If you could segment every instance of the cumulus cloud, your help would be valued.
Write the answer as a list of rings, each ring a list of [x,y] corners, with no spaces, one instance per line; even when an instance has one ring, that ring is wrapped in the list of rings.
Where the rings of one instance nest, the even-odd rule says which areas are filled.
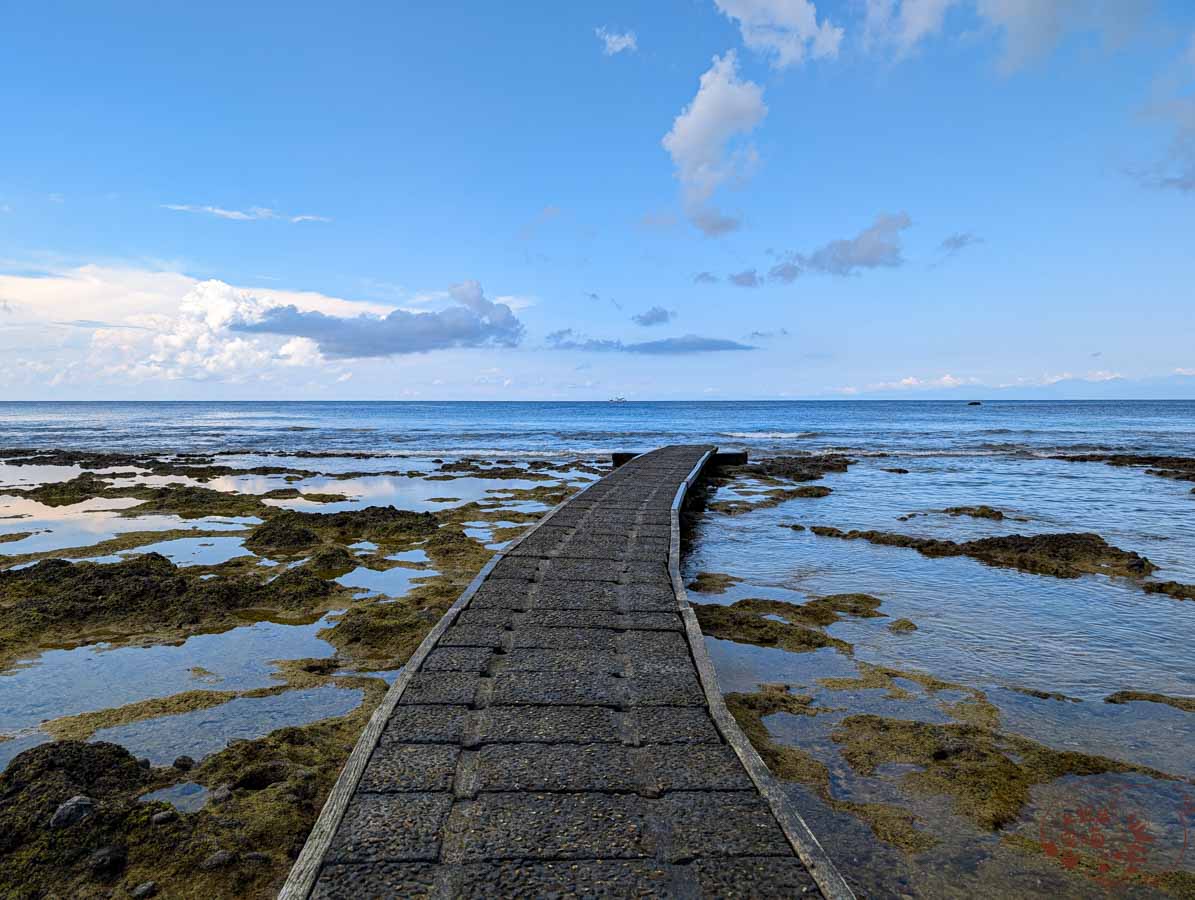
[[[1135,32],[1152,5],[1152,0],[866,0],[863,41],[865,47],[887,46],[893,49],[898,58],[913,53],[923,41],[942,32],[947,17],[952,9],[970,8],[987,26],[1000,34],[1002,41],[1000,67],[1007,72],[1015,71],[1052,50],[1070,32],[1098,32],[1108,44],[1120,44]]]
[[[787,254],[780,263],[772,268],[770,275],[773,279],[788,282],[795,280],[802,272],[808,270],[838,276],[856,275],[860,270],[887,267],[898,267],[905,263],[900,233],[913,224],[906,212],[893,214],[881,214],[873,224],[852,238],[835,240],[809,254],[795,253]]]
[[[707,271],[702,271],[694,275],[693,278],[694,283],[699,284],[714,284],[719,282],[720,278],[716,275]]]
[[[163,204],[163,208],[174,211],[203,214],[234,221],[283,220],[293,223],[316,222],[331,222],[331,218],[312,214],[286,215],[265,207],[252,207],[247,210],[228,209],[211,205]]]
[[[523,336],[523,325],[507,305],[487,300],[478,281],[467,281],[452,287],[450,294],[455,304],[439,311],[419,312],[397,309],[382,317],[366,314],[350,317],[333,316],[317,311],[302,312],[293,305],[273,307],[243,318],[232,325],[233,330],[248,333],[263,333],[307,338],[318,344],[321,352],[332,358],[380,357],[459,347],[516,346]]]
[[[711,67],[701,77],[697,94],[676,118],[671,129],[661,141],[672,159],[682,188],[686,213],[693,224],[709,236],[723,234],[738,227],[738,221],[708,206],[716,190],[730,179],[745,176],[757,156],[750,146],[737,146],[736,141],[751,133],[767,114],[762,88],[739,77],[736,55],[729,50],[725,55],[714,57]]]
[[[688,335],[645,342],[625,343],[619,340],[589,338],[571,329],[564,329],[549,334],[546,339],[550,348],[561,350],[575,350],[587,352],[617,352],[656,355],[678,355],[714,352],[755,350],[755,347],[731,340]]]
[[[820,58],[837,56],[844,30],[824,19],[819,23],[815,4],[809,0],[715,0],[715,4],[723,14],[738,23],[745,46],[769,57],[776,68],[782,68],[803,62],[807,57]]]
[[[604,55],[611,56],[624,52],[633,52],[638,49],[636,35],[632,30],[622,33],[609,30],[605,27],[599,27],[594,30],[596,35],[602,43]]]
[[[672,320],[676,317],[676,312],[659,306],[654,306],[649,309],[641,313],[636,314],[632,316],[632,321],[641,326],[648,327],[661,324],[665,324]]]
[[[313,369],[335,378],[345,373],[337,354],[321,346],[318,333],[309,333],[311,321],[356,323],[371,322],[388,336],[401,316],[437,316],[443,330],[453,323],[465,322],[453,346],[471,346],[469,324],[491,329],[490,343],[501,345],[522,330],[505,303],[487,301],[475,283],[461,284],[435,302],[448,308],[431,313],[398,310],[391,304],[356,301],[310,292],[235,287],[217,280],[200,281],[178,273],[87,266],[31,275],[0,275],[0,295],[18,316],[0,316],[0,322],[10,329],[21,328],[21,370],[7,379],[28,378],[41,358],[50,360],[59,382],[131,384],[152,381],[194,380],[239,383],[267,381],[296,370]],[[251,329],[278,315],[280,309],[304,322],[303,333],[289,334]],[[80,310],[103,310],[103,321],[77,318]]]
[[[761,282],[757,272],[754,268],[737,273],[733,273],[728,276],[728,281],[738,287],[754,288],[759,286]]]

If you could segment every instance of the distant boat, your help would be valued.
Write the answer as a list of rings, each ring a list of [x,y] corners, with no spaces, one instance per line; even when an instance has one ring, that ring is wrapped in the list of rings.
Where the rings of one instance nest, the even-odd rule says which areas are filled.
[[[970,406],[978,406],[983,405],[981,401],[974,400],[976,401],[969,401],[967,405]]]
[[[615,403],[622,403],[627,402],[626,398],[622,396],[618,396],[616,397],[610,398],[608,402]]]

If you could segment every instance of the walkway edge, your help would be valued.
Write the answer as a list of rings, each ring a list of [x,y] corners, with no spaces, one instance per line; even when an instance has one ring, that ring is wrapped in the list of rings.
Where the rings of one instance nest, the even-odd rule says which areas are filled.
[[[768,769],[727,708],[696,616],[689,602],[680,573],[680,531],[679,512],[687,493],[715,452],[710,450],[697,464],[679,487],[671,508],[671,537],[669,567],[674,591],[679,604],[689,646],[712,718],[721,735],[732,748],[746,769],[750,777],[768,804],[794,850],[827,900],[854,900],[855,895],[811,830],[789,800],[782,787]]]
[[[601,483],[599,478],[554,507],[525,532],[503,549],[495,552],[454,603],[418,646],[374,712],[349,756],[325,802],[317,819],[278,896],[278,900],[307,900],[317,880],[323,860],[373,752],[390,718],[409,683],[442,635],[467,605],[491,571],[502,558],[545,524],[569,502],[582,494],[593,484]]]

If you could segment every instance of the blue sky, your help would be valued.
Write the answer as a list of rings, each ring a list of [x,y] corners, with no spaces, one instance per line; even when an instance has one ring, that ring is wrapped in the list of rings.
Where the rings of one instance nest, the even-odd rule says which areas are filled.
[[[391,4],[17,4],[0,36],[0,394],[11,399],[146,398],[563,399],[733,397],[1195,396],[1195,7],[1181,0],[661,0],[651,3],[461,3],[451,10]]]

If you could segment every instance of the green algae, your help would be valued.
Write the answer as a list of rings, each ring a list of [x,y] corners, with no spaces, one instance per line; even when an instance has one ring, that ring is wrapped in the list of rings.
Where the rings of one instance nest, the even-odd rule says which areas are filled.
[[[1115,704],[1122,704],[1130,702],[1150,702],[1168,705],[1186,712],[1195,712],[1195,697],[1178,697],[1151,692],[1127,691],[1120,691],[1107,696],[1103,702]]]
[[[1152,769],[1075,751],[1058,751],[1030,740],[975,724],[938,724],[888,718],[867,714],[843,718],[830,737],[839,745],[843,757],[859,775],[872,776],[880,765],[896,763],[921,767],[901,778],[902,787],[914,794],[950,797],[955,811],[989,832],[1015,821],[1030,799],[1030,788],[1069,775],[1092,775],[1108,773],[1137,773],[1160,779],[1175,780],[1172,776]]]
[[[143,769],[124,748],[111,744],[62,741],[42,745],[20,754],[0,776],[0,853],[6,860],[0,871],[0,894],[22,900],[52,896],[95,898],[122,895],[117,888],[156,880],[160,896],[191,898],[228,897],[266,898],[275,896],[360,732],[387,688],[382,680],[370,678],[336,678],[337,683],[365,689],[365,701],[347,715],[302,726],[279,729],[257,740],[234,741],[224,750],[205,759],[184,777],[213,789],[226,785],[228,798],[192,813],[172,814],[164,824],[151,822],[156,813],[172,810],[165,802],[139,802],[140,795],[176,783],[182,775],[172,768]],[[96,800],[95,813],[76,825],[51,830],[46,826],[59,804],[80,793]],[[125,853],[112,868],[100,872],[87,863],[92,854],[102,847],[119,847]],[[328,683],[324,661],[305,661],[320,664],[306,677]],[[218,850],[228,850],[227,865],[203,865]]]
[[[173,633],[190,633],[218,622],[234,622],[237,610],[260,609],[307,613],[347,602],[349,591],[300,569],[288,571],[268,580],[265,572],[206,580],[193,569],[182,569],[158,553],[146,553],[115,563],[69,562],[59,559],[43,560],[30,567],[0,572],[0,633],[4,638],[0,665],[42,646],[69,646],[84,642],[102,630],[105,638],[169,630]]]
[[[813,698],[807,695],[792,694],[785,685],[763,685],[757,693],[733,693],[726,696],[727,707],[743,732],[776,778],[803,784],[810,788],[832,808],[850,813],[867,824],[877,838],[909,853],[923,852],[936,844],[936,839],[916,827],[921,820],[905,810],[888,804],[843,801],[832,797],[829,770],[823,763],[804,751],[776,742],[762,720],[766,717],[781,712],[796,715],[814,715],[832,710],[811,706]]]
[[[245,543],[249,549],[286,554],[300,553],[321,543],[348,544],[369,540],[383,548],[435,532],[439,522],[432,514],[399,510],[392,506],[372,506],[361,509],[330,513],[305,512],[290,510],[276,512],[260,525],[255,527]]]
[[[918,626],[911,620],[906,618],[900,618],[891,622],[888,626],[888,630],[897,634],[905,634],[914,632],[918,630]]]
[[[0,544],[19,541],[31,536],[35,533],[33,532],[17,532],[13,533],[5,534],[0,535]]]
[[[305,494],[294,488],[276,489],[260,495],[235,493],[191,485],[173,484],[158,486],[141,485],[111,486],[110,477],[85,472],[70,481],[46,484],[30,489],[6,489],[7,493],[26,497],[50,507],[72,506],[93,499],[135,499],[140,501],[137,505],[121,510],[121,516],[138,516],[152,513],[174,515],[187,519],[216,516],[223,517],[267,516],[278,509],[262,501],[267,500],[303,499],[316,502],[340,502],[348,499],[346,495],[325,493]]]
[[[686,586],[687,589],[706,594],[721,594],[734,585],[739,583],[743,580],[730,574],[701,571],[696,574]]]
[[[850,644],[827,635],[822,631],[802,625],[778,622],[764,618],[757,614],[729,606],[693,603],[692,607],[696,614],[703,633],[711,637],[762,646],[774,647],[795,652],[802,652],[829,647],[848,654],[853,650]]]
[[[81,559],[108,556],[152,544],[185,538],[229,537],[249,532],[207,529],[176,529],[129,532],[89,545],[4,556],[0,557],[0,571],[27,563],[50,559],[69,558]]]
[[[99,729],[129,724],[159,717],[214,707],[236,697],[236,692],[195,690],[160,698],[153,698],[109,709],[84,713],[43,722],[40,728],[56,740],[87,740]]]
[[[826,526],[814,526],[810,529],[819,536],[853,540],[863,540],[880,545],[912,548],[928,557],[945,557],[966,556],[992,566],[1014,568],[1026,572],[1064,578],[1076,578],[1086,574],[1132,577],[1141,577],[1156,571],[1156,566],[1145,557],[1107,544],[1101,536],[1091,533],[1077,533],[999,536],[964,542],[922,538],[879,531],[843,530]]]

